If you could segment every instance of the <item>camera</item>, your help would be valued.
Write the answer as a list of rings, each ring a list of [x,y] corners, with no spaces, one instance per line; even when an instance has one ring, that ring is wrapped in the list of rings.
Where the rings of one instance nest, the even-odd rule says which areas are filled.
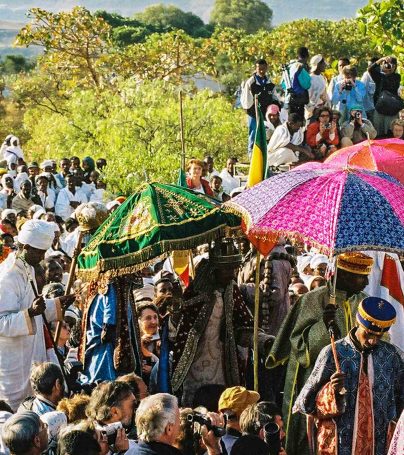
[[[355,117],[356,119],[360,119],[361,117],[361,113],[357,111],[356,113],[355,111]]]
[[[98,430],[104,435],[107,437],[108,445],[110,446],[114,446],[116,441],[117,433],[119,429],[123,428],[123,426],[121,422],[116,422],[105,425],[97,425],[95,426],[96,430]]]
[[[383,68],[388,69],[392,69],[392,64],[388,62],[384,62],[383,64]]]
[[[211,429],[216,437],[221,437],[225,435],[226,431],[225,427],[220,427],[212,425],[212,424],[209,418],[198,412],[194,412],[187,415],[187,421],[192,423],[195,422],[199,423],[201,425],[205,425],[210,432]]]
[[[345,84],[344,89],[350,91],[352,90],[353,86],[352,82],[351,81],[347,81]]]
[[[263,427],[264,433],[264,441],[268,444],[269,448],[269,455],[278,455],[281,449],[280,431],[280,427],[274,422],[269,422]]]
[[[324,125],[325,129],[331,129],[331,123],[327,123]]]

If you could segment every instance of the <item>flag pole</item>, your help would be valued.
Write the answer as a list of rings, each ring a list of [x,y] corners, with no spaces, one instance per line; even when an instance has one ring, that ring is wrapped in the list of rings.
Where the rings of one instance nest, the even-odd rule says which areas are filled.
[[[183,107],[183,97],[182,90],[180,90],[179,93],[179,106],[180,126],[181,150],[181,168],[185,173],[185,143],[184,128]]]
[[[259,320],[259,299],[260,295],[259,291],[260,277],[260,253],[257,248],[256,257],[256,265],[255,288],[254,313],[254,323],[253,346],[254,372],[254,390],[258,392],[259,384],[259,377],[258,379],[259,371],[259,365],[258,342]]]

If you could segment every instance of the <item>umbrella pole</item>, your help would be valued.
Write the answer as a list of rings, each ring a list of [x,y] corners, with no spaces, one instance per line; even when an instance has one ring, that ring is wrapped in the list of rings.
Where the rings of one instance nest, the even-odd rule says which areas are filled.
[[[335,338],[333,330],[330,328],[329,330],[331,343],[332,351],[336,367],[338,374],[341,370],[340,369],[340,364],[338,359],[336,347],[335,342]],[[337,256],[335,256],[335,272],[333,278],[332,293],[330,297],[330,304],[337,306],[336,299],[336,293],[337,271]]]
[[[258,343],[259,319],[259,299],[260,295],[259,291],[260,277],[260,253],[257,249],[256,256],[256,266],[255,289],[254,314],[254,323],[253,346],[254,370],[254,390],[258,392],[259,382],[258,376],[259,374],[259,366]]]
[[[73,256],[69,274],[68,280],[65,291],[65,295],[69,295],[73,284],[78,255],[80,254],[81,250],[82,239],[84,234],[83,231],[80,230]],[[62,321],[58,321],[54,337],[54,342],[57,343],[59,338],[62,326]],[[63,314],[62,318],[64,318],[64,309]]]

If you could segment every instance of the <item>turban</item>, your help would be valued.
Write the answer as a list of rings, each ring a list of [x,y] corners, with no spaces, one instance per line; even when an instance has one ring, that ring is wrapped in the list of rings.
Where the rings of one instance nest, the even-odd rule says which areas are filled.
[[[396,312],[393,306],[387,301],[381,298],[375,297],[367,297],[359,304],[356,319],[359,324],[370,332],[376,334],[381,334],[387,331],[394,323],[396,319]]]
[[[363,275],[369,275],[371,271],[373,263],[374,262],[372,258],[360,252],[347,252],[349,253],[344,253],[338,256],[337,261],[337,266],[339,269],[347,271],[351,273]]]
[[[44,160],[40,165],[40,167],[41,169],[45,169],[47,167],[53,167],[53,163],[52,160]]]
[[[18,235],[18,242],[24,245],[29,245],[37,249],[44,250],[48,250],[51,246],[53,242],[55,237],[54,226],[48,222],[41,220],[30,220],[25,222],[20,231]]]
[[[298,256],[297,261],[297,269],[299,274],[305,273],[304,272],[305,268],[310,265],[311,261],[313,257],[311,254],[306,254],[308,255]]]
[[[310,262],[310,266],[313,270],[317,268],[319,264],[324,264],[328,265],[329,263],[328,257],[324,255],[320,254],[315,254],[312,258]]]
[[[12,209],[4,209],[1,213],[1,219],[2,221],[7,218],[8,215],[13,214],[16,216],[17,215],[17,211]]]
[[[41,206],[41,208],[36,210],[33,215],[32,218],[33,219],[37,220],[41,218],[41,216],[46,214],[45,208],[44,210]]]

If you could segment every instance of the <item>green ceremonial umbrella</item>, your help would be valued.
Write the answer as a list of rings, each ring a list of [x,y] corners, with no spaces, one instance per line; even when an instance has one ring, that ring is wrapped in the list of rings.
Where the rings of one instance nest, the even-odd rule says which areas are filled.
[[[197,193],[189,189],[169,184],[151,183],[142,185],[138,191],[130,197],[101,225],[78,257],[78,273],[82,278],[93,279],[97,277],[99,273],[107,272],[112,276],[123,275],[134,272],[144,267],[150,261],[173,250],[183,250],[190,249],[213,239],[222,234],[226,227],[238,227],[241,220],[236,216],[221,211],[219,202],[203,194]]]

